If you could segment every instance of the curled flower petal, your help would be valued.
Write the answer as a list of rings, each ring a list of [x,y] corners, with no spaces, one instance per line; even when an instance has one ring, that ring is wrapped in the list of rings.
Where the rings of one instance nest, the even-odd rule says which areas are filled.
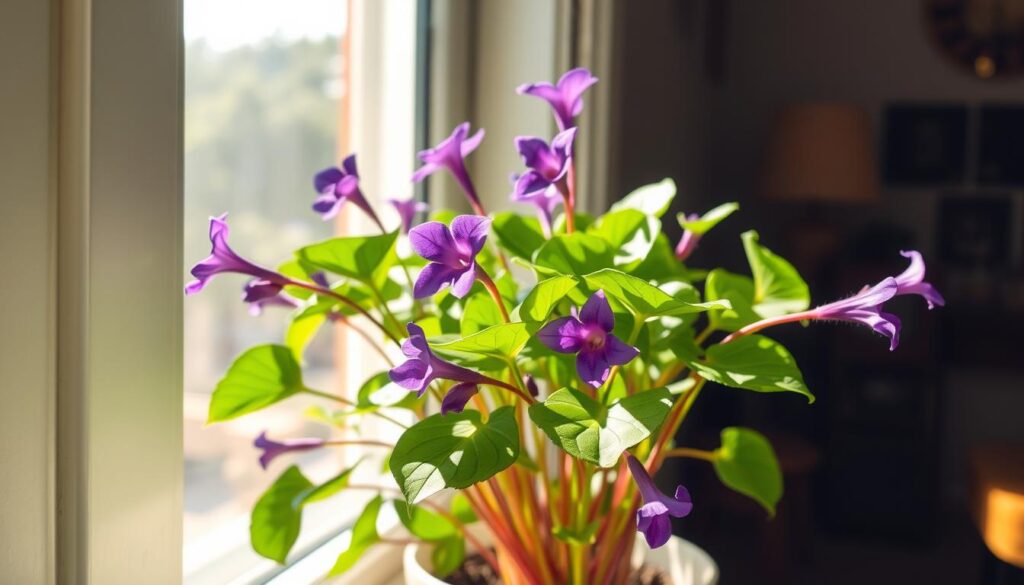
[[[421,396],[434,379],[438,378],[474,384],[499,384],[491,378],[441,359],[431,352],[422,327],[410,322],[407,326],[408,337],[402,344],[403,354],[409,359],[388,371],[391,381],[408,390],[415,391]]]
[[[574,125],[574,118],[581,113],[583,106],[582,95],[589,87],[598,81],[587,69],[577,68],[564,73],[555,85],[545,82],[523,85],[516,89],[518,93],[538,97],[548,102],[551,107],[560,130],[566,130]]]
[[[417,214],[425,212],[429,210],[429,205],[424,202],[413,199],[404,200],[392,199],[387,200],[396,210],[400,219],[402,231],[405,233],[409,233]]]
[[[924,281],[926,269],[923,257],[919,252],[911,250],[900,252],[903,257],[910,259],[911,263],[903,273],[895,277],[898,288],[897,295],[917,294],[926,300],[929,310],[937,306],[945,306],[945,300],[935,287],[930,283]]]
[[[897,281],[893,277],[888,277],[872,287],[868,287],[852,297],[819,307],[810,312],[813,318],[829,320],[834,320],[858,323],[866,325],[890,339],[890,349],[894,350],[898,344],[901,323],[894,315],[882,311],[882,305],[896,295],[898,291]]]
[[[194,266],[191,271],[196,280],[189,282],[185,288],[185,294],[193,294],[199,292],[215,275],[223,273],[235,273],[248,275],[280,287],[286,285],[289,281],[285,276],[257,265],[242,258],[231,249],[227,242],[229,230],[226,220],[227,214],[216,217],[210,217],[210,223],[209,234],[212,246],[211,255]]]
[[[473,383],[459,383],[454,386],[447,392],[442,400],[441,407],[441,413],[444,414],[462,412],[470,399],[478,393],[478,386]]]
[[[465,157],[477,148],[484,137],[484,132],[481,128],[474,136],[469,136],[469,123],[465,122],[456,126],[451,135],[432,148],[419,152],[417,156],[424,163],[412,176],[413,182],[419,182],[434,173],[443,169],[449,171],[463,189],[467,197],[475,209],[480,209],[480,202],[465,165]]]
[[[692,500],[688,491],[684,486],[678,486],[673,497],[668,496],[659,490],[641,462],[631,455],[627,455],[627,464],[644,502],[637,512],[637,530],[643,533],[650,547],[657,548],[667,543],[671,535],[671,517],[681,518],[690,514],[693,508]]]
[[[325,221],[335,217],[344,203],[350,201],[362,210],[376,223],[380,225],[379,219],[360,190],[355,155],[353,154],[345,158],[340,167],[331,167],[318,172],[314,177],[313,183],[316,191],[319,195],[315,199],[312,207]]]

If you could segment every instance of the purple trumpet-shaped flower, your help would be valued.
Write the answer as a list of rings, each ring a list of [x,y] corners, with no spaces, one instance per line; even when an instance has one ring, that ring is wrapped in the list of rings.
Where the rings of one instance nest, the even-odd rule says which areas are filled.
[[[864,324],[890,339],[890,350],[894,350],[898,346],[901,321],[896,315],[883,311],[883,304],[894,297],[898,292],[898,285],[896,279],[888,277],[872,287],[866,287],[852,297],[818,307],[809,311],[809,317],[815,319],[843,321]]]
[[[442,414],[457,413],[462,412],[470,399],[478,393],[478,385],[474,383],[465,382],[454,385],[443,397],[440,409]]]
[[[696,248],[700,240],[701,236],[685,228],[675,250],[675,254],[678,260],[685,261],[693,252]],[[686,216],[686,221],[696,221],[701,217],[697,214],[691,214]]]
[[[404,200],[392,199],[387,200],[395,209],[400,217],[402,232],[407,234],[412,227],[417,214],[425,212],[429,210],[429,206],[427,203],[413,199]]]
[[[411,391],[416,391],[420,397],[434,379],[443,379],[472,384],[491,384],[496,382],[486,376],[446,361],[434,355],[430,349],[422,328],[414,323],[408,323],[407,328],[409,336],[402,344],[402,352],[409,359],[389,371],[389,377],[396,384]]]
[[[603,291],[597,291],[585,303],[578,315],[556,319],[543,327],[537,334],[539,340],[552,350],[562,353],[577,353],[576,365],[579,376],[590,385],[599,387],[607,380],[612,366],[626,364],[638,354],[638,350],[624,343],[611,333],[614,327],[614,317]]]
[[[262,313],[263,309],[269,306],[279,306],[293,309],[301,305],[298,300],[282,291],[282,287],[270,281],[261,279],[255,279],[248,282],[245,286],[243,294],[243,301],[249,304],[249,311],[251,315],[258,316]]]
[[[898,289],[896,295],[916,294],[922,297],[927,303],[930,310],[937,306],[945,306],[945,300],[933,285],[924,281],[926,269],[922,256],[918,251],[901,251],[900,254],[911,261],[910,266],[902,273],[895,277]]]
[[[679,485],[673,497],[669,497],[658,489],[641,462],[627,454],[627,463],[644,503],[636,512],[637,530],[643,533],[648,544],[653,550],[667,543],[672,534],[671,517],[682,518],[691,513],[693,506],[689,492],[684,486]]]
[[[326,444],[325,440],[313,438],[291,439],[287,439],[283,441],[274,441],[266,437],[266,432],[264,431],[254,440],[254,447],[263,451],[259,459],[259,463],[264,470],[270,465],[271,461],[280,455],[291,452],[299,452],[317,449],[322,447]]]
[[[430,296],[438,292],[444,285],[452,285],[452,294],[460,298],[465,297],[470,291],[477,276],[476,256],[484,246],[491,220],[482,216],[463,215],[452,219],[451,229],[439,222],[428,222],[417,226],[409,232],[410,243],[415,252],[430,262],[421,272],[414,285],[413,296],[418,299]]]
[[[290,282],[288,278],[278,273],[259,266],[242,258],[231,249],[227,242],[229,230],[226,220],[227,213],[210,219],[209,235],[212,245],[211,255],[197,264],[191,270],[191,274],[197,279],[188,283],[185,288],[185,294],[193,294],[199,292],[213,276],[223,273],[235,273],[249,275],[263,283],[257,291],[252,294],[256,296],[267,295],[270,290],[276,288],[274,294]],[[250,294],[247,289],[246,298]]]
[[[380,221],[362,193],[360,188],[355,153],[343,160],[341,167],[332,167],[322,170],[314,176],[314,186],[319,195],[315,200],[312,207],[326,221],[336,216],[345,202],[350,201],[365,212],[376,224],[381,225]]]
[[[537,210],[538,219],[545,236],[549,238],[553,235],[553,222],[554,212],[558,205],[563,202],[563,198],[557,188],[553,187],[548,189],[539,190],[529,194],[523,195],[514,190],[510,198],[514,202],[531,204],[535,206]],[[521,175],[513,174],[511,178],[513,186],[519,181]]]
[[[447,169],[461,186],[474,209],[477,214],[484,215],[480,201],[465,165],[465,158],[478,147],[484,136],[484,130],[480,129],[473,136],[469,136],[469,122],[464,122],[456,127],[450,136],[445,139],[433,148],[419,152],[417,156],[424,163],[412,176],[413,182],[419,182],[439,170]]]
[[[574,119],[581,113],[583,106],[582,95],[586,89],[598,81],[586,68],[576,68],[564,73],[555,85],[545,82],[522,85],[516,89],[517,93],[541,98],[549,103],[553,111],[558,127],[562,132],[574,126]]]

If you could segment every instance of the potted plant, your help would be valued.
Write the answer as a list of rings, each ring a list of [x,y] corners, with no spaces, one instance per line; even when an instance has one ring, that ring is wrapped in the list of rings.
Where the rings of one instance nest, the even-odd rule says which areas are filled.
[[[280,306],[305,334],[284,344],[258,345],[239,356],[214,390],[208,414],[211,423],[242,416],[298,394],[313,394],[340,408],[339,416],[379,418],[403,430],[396,443],[349,435],[338,440],[257,437],[261,464],[289,453],[351,443],[377,446],[387,452],[392,484],[353,486],[349,467],[327,482],[315,485],[294,465],[278,477],[252,508],[252,547],[262,555],[282,563],[297,538],[303,506],[349,489],[369,489],[376,494],[356,520],[350,545],[340,552],[330,574],[344,574],[373,545],[384,542],[375,525],[382,506],[391,501],[412,537],[431,545],[406,551],[409,583],[436,583],[463,567],[468,545],[479,573],[498,575],[506,584],[626,583],[637,567],[631,560],[638,541],[655,550],[672,540],[672,518],[685,518],[702,497],[681,486],[663,492],[652,479],[670,457],[706,459],[724,485],[754,499],[771,514],[782,493],[782,478],[770,444],[752,429],[727,428],[714,452],[673,445],[674,437],[707,382],[762,393],[794,392],[814,401],[791,354],[765,331],[795,322],[846,321],[866,325],[898,345],[900,321],[884,307],[895,295],[919,294],[931,306],[944,304],[941,296],[926,280],[921,254],[905,251],[910,267],[845,299],[811,308],[809,289],[792,265],[761,244],[753,230],[741,236],[751,275],[697,269],[689,262],[702,237],[738,208],[729,202],[700,215],[679,215],[683,236],[674,248],[661,232],[661,222],[676,192],[670,180],[636,190],[598,218],[577,211],[573,147],[584,90],[597,81],[586,69],[573,69],[556,82],[520,86],[519,93],[548,101],[560,131],[551,140],[523,136],[514,141],[525,167],[514,179],[512,200],[536,206],[536,217],[485,211],[464,162],[484,138],[464,123],[439,145],[422,153],[414,182],[438,172],[451,173],[465,193],[474,214],[434,213],[433,220],[414,225],[424,206],[414,201],[392,201],[403,221],[398,229],[387,230],[361,191],[354,155],[316,175],[314,210],[329,219],[347,202],[357,207],[379,228],[380,234],[337,238],[305,246],[277,270],[255,265],[229,248],[226,216],[210,219],[211,256],[194,266],[186,293],[197,293],[217,273],[249,275],[243,298],[256,309]],[[300,357],[304,341],[320,323],[336,323],[362,333],[366,349],[388,364],[351,399],[308,387],[303,381]],[[649,562],[684,564],[699,571],[695,583],[714,582],[717,569],[701,551],[676,539],[671,548],[687,557]]]

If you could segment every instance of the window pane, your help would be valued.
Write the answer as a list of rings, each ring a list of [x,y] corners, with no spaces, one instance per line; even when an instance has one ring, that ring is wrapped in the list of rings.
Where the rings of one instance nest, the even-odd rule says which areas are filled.
[[[346,57],[341,50],[346,32],[347,4],[346,0],[186,0],[185,255],[187,267],[208,254],[207,217],[230,211],[231,246],[245,256],[267,266],[277,266],[297,246],[332,236],[333,224],[320,221],[311,211],[313,172],[335,163],[346,120],[339,119]],[[290,463],[299,462],[308,477],[322,479],[336,472],[343,456],[338,450],[320,450],[273,464],[266,473],[258,466],[252,439],[266,428],[275,437],[325,436],[325,429],[302,414],[313,402],[298,396],[273,408],[226,423],[204,426],[211,391],[234,357],[255,343],[280,343],[285,329],[284,313],[270,309],[263,316],[251,316],[240,298],[244,277],[229,275],[214,280],[202,293],[188,298],[185,307],[185,459],[184,574],[189,583],[226,583],[268,564],[249,549],[249,510],[259,495]],[[306,353],[305,377],[311,387],[335,390],[332,331],[323,330]],[[337,529],[347,519],[340,511],[306,518],[304,533],[308,539]]]

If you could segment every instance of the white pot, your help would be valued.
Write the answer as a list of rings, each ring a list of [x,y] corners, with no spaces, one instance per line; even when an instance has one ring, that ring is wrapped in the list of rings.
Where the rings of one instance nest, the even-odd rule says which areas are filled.
[[[649,549],[642,538],[638,538],[633,553],[632,563],[635,568],[646,562],[664,570],[670,575],[674,585],[716,585],[718,581],[718,568],[713,559],[702,549],[687,540],[673,536],[667,544],[655,550]],[[430,574],[430,547],[411,543],[405,548],[403,557],[405,585],[447,585],[447,583]]]

